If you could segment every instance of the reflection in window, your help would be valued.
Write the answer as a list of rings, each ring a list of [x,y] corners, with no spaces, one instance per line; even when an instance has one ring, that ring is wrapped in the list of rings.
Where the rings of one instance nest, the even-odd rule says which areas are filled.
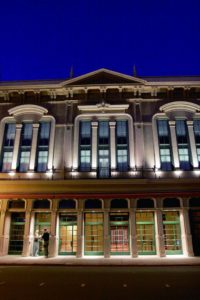
[[[86,171],[86,172],[90,171],[91,167],[91,122],[89,121],[82,121],[80,124],[80,154],[79,152],[80,158],[80,171]]]
[[[163,213],[163,226],[164,236],[165,248],[166,254],[181,254],[182,252],[181,234],[180,225],[180,221],[179,212],[175,211],[169,211]]]
[[[32,140],[32,124],[30,123],[24,123],[22,127],[20,143],[19,154],[19,167],[18,167],[20,172],[26,172],[29,168],[30,156]]]
[[[85,213],[85,255],[102,255],[103,253],[104,238],[103,229],[103,213]]]
[[[180,164],[180,168],[184,170],[190,170],[191,168],[190,150],[188,136],[187,128],[185,120],[176,120],[176,129],[177,141],[179,158]]]
[[[128,132],[127,121],[117,121],[116,126],[116,142],[117,160],[117,169],[120,171],[127,171],[128,169]]]
[[[12,166],[13,151],[14,145],[15,136],[16,130],[16,124],[12,123],[9,123],[5,125],[5,127],[4,138],[2,150],[2,159],[1,157],[2,170],[3,172],[7,172],[11,170]]]
[[[120,213],[111,213],[110,216],[110,226],[111,246],[111,254],[116,254],[120,255],[129,254],[129,217],[128,213],[118,214]]]
[[[99,122],[98,133],[98,174],[100,178],[108,178],[110,175],[110,148],[109,129],[109,122],[107,121],[101,121]]]
[[[194,131],[196,146],[197,156],[199,165],[200,167],[200,120],[194,120]]]
[[[154,217],[154,213],[152,212],[136,212],[136,224],[137,242],[138,254],[154,254],[156,253],[155,240],[155,230]]]
[[[167,171],[172,170],[172,162],[171,145],[170,134],[169,130],[168,121],[166,120],[157,120],[158,131],[158,135],[159,145],[160,155],[161,169]]]
[[[50,122],[43,122],[41,123],[40,123],[38,140],[37,155],[37,161],[36,168],[38,172],[45,172],[47,169],[48,163],[49,147],[50,129]]]

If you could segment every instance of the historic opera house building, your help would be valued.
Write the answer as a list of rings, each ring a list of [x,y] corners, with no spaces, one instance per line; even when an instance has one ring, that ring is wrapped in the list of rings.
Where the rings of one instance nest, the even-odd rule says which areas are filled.
[[[24,256],[32,256],[34,234],[37,228],[41,234],[46,227],[50,233],[50,256],[67,255],[79,257],[95,256],[109,258],[113,256],[131,257],[135,259],[144,255],[161,257],[177,255],[181,257],[200,256],[200,77],[134,77],[105,69],[101,69],[78,77],[62,81],[0,82],[0,255],[18,254]],[[40,254],[44,254],[41,245]]]

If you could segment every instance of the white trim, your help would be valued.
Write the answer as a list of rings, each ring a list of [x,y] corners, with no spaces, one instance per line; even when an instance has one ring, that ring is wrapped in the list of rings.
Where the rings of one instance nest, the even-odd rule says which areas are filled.
[[[195,113],[195,112],[200,111],[200,106],[196,104],[184,101],[175,101],[166,104],[160,107],[160,111],[166,113],[174,111],[185,111]]]

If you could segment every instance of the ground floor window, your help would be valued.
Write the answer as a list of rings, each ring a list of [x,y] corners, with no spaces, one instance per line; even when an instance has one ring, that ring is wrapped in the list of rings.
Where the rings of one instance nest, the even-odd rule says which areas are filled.
[[[155,228],[154,213],[152,212],[136,212],[136,223],[137,243],[138,255],[152,254],[156,254],[155,239]]]
[[[23,246],[24,231],[25,221],[25,213],[21,212],[23,213],[11,213],[10,235],[9,244],[9,248],[8,253],[11,254],[22,254]]]
[[[49,213],[35,213],[35,227],[34,229],[39,231],[39,235],[42,235],[44,231],[45,227],[50,233],[51,216],[51,214]],[[41,239],[39,247],[39,255],[44,255],[43,242]]]
[[[181,233],[180,223],[180,219],[179,212],[177,211],[167,211],[163,213],[163,226],[164,236],[165,248],[166,254],[181,254],[182,252]]]
[[[104,243],[103,224],[103,213],[85,213],[85,240],[85,244],[84,251],[85,255],[103,255],[103,254],[104,246],[103,248]]]
[[[72,255],[76,254],[77,250],[77,216],[75,215],[71,215],[63,213],[61,213],[59,219],[59,254],[64,255]]]
[[[129,246],[129,214],[127,213],[111,213],[110,216],[110,234],[111,254],[124,255],[128,254],[130,253]]]

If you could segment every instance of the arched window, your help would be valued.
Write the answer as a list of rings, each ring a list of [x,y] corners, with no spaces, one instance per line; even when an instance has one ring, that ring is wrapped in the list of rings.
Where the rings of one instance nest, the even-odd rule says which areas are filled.
[[[154,208],[154,201],[151,199],[139,199],[137,202],[137,208]]]
[[[85,201],[85,209],[97,209],[102,208],[102,204],[101,200],[97,199],[89,199]]]
[[[36,209],[50,209],[50,201],[46,199],[43,199],[39,200],[35,200],[33,204],[33,208]]]
[[[167,208],[174,207],[180,207],[180,203],[179,199],[175,198],[168,198],[164,199],[163,203],[163,207]]]
[[[200,198],[191,198],[189,201],[189,206],[192,207],[200,207]]]
[[[19,199],[17,200],[9,200],[8,207],[10,209],[24,209],[25,207],[25,201]]]
[[[111,208],[128,208],[128,201],[125,199],[113,199],[111,202]]]
[[[59,201],[59,209],[74,209],[76,208],[76,204],[75,200],[71,199],[63,199]]]

